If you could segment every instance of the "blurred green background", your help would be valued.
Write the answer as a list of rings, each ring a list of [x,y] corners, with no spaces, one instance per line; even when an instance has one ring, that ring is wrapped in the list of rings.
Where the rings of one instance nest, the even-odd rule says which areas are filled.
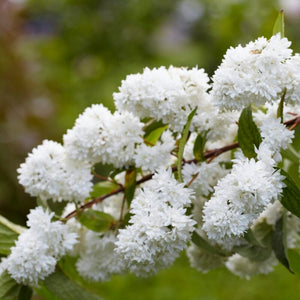
[[[85,108],[93,103],[103,103],[113,110],[112,94],[118,87],[127,74],[141,72],[144,67],[157,67],[161,65],[192,66],[204,67],[210,76],[219,64],[227,48],[245,43],[263,35],[267,37],[271,35],[273,24],[281,7],[285,10],[286,26],[286,35],[293,43],[292,47],[295,52],[300,52],[300,1],[294,0],[143,0],[0,0],[0,213],[16,223],[24,224],[29,209],[35,205],[35,200],[26,195],[18,184],[16,170],[31,149],[41,143],[43,139],[51,139],[61,142],[62,135],[67,129],[72,127],[76,118]],[[204,276],[188,268],[186,259],[182,258],[171,270],[161,272],[159,276],[148,280],[138,280],[130,276],[115,279],[102,287],[107,299],[263,299],[269,293],[268,299],[299,299],[299,285],[295,289],[295,282],[299,283],[298,277],[292,276],[280,268],[271,277],[261,277],[250,282],[237,279],[224,270],[216,271]],[[238,295],[233,295],[237,284],[243,287]],[[272,284],[278,285],[280,294],[276,296]],[[188,291],[194,286],[195,293]],[[289,291],[292,285],[295,292]],[[148,298],[143,293],[150,293]],[[127,291],[128,297],[123,296]]]

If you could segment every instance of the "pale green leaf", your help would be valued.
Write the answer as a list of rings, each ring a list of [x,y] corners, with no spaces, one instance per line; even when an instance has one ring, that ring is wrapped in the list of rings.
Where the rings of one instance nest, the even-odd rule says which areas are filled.
[[[273,29],[273,35],[277,35],[275,34],[280,33],[281,38],[284,38],[285,34],[284,29],[284,13],[282,9],[279,13],[277,18],[274,24]]]
[[[98,198],[109,193],[113,191],[119,187],[118,185],[112,182],[108,181],[102,181],[97,183],[93,186],[93,190],[90,192],[90,196],[93,198]]]
[[[132,170],[127,170],[125,176],[125,196],[128,206],[129,207],[132,200],[133,200],[135,192],[136,186],[136,178],[137,174],[136,169],[130,169]]]
[[[165,126],[159,127],[150,132],[146,135],[145,135],[144,139],[149,143],[153,145],[155,145],[157,141],[165,130],[168,128],[168,125],[163,125]]]

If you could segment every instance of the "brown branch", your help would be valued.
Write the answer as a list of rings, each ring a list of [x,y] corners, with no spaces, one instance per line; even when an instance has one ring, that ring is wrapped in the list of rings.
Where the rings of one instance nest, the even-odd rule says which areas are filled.
[[[121,192],[124,192],[125,189],[123,185],[111,192],[98,198],[96,198],[90,201],[79,207],[79,210],[77,211],[75,210],[67,215],[64,219],[66,221],[71,218],[76,216],[78,212],[79,211],[83,211],[85,209],[92,207],[94,204],[99,203],[108,198]],[[219,148],[211,150],[206,151],[203,155],[205,159],[214,158],[228,151],[238,148],[239,146],[238,142],[236,142],[229,145]],[[287,126],[291,126],[290,130],[294,129],[300,122],[300,115],[297,115],[297,117],[283,123]],[[139,185],[152,179],[152,178],[154,174],[148,174],[136,182],[136,185]],[[191,160],[184,161],[183,164],[188,164],[195,163],[199,162],[195,159],[191,159]],[[172,172],[178,171],[177,170],[177,166],[173,166],[172,168]]]

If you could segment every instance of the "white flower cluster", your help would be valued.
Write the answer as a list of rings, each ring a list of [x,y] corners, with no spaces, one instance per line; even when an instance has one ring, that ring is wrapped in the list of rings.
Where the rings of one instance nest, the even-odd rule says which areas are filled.
[[[269,40],[263,37],[259,38],[255,41],[248,44],[244,47],[240,46],[228,49],[221,64],[213,76],[213,86],[211,94],[214,100],[221,108],[234,109],[240,110],[248,105],[253,104],[258,106],[262,105],[266,102],[270,102],[278,100],[286,92],[285,100],[295,103],[299,103],[300,99],[299,88],[299,75],[300,69],[299,56],[292,56],[292,51],[289,47],[291,43],[285,38],[281,38],[278,33]]]
[[[116,112],[113,114],[105,107],[101,104],[87,108],[84,112],[75,122],[75,126],[64,135],[64,143],[66,150],[70,157],[76,160],[85,161],[96,163],[112,164],[116,167],[120,167],[127,166],[133,163],[133,159],[132,154],[134,151],[136,143],[142,143],[142,137],[143,133],[142,129],[143,125],[138,118],[127,112],[122,113]]]
[[[203,69],[194,68],[190,70],[186,68],[178,68],[170,66],[167,70],[164,66],[156,69],[145,68],[142,74],[129,75],[123,81],[118,93],[114,93],[113,95],[117,109],[121,111],[129,111],[141,118],[150,117],[161,120],[166,124],[170,125],[173,130],[181,132],[191,111],[197,107],[199,112],[207,112],[207,108],[212,111],[212,106],[207,91],[210,87],[208,83],[209,79]]]
[[[43,200],[52,199],[55,201],[60,201],[64,200],[71,201],[82,201],[88,196],[92,186],[91,164],[70,160],[67,155],[64,147],[60,144],[53,141],[44,140],[43,143],[36,148],[30,153],[25,162],[21,164],[19,169],[17,170],[19,174],[18,178],[21,185],[25,186],[25,191],[32,196],[38,197]]]
[[[28,216],[27,226],[29,226],[29,229],[22,233],[16,242],[15,246],[11,248],[11,253],[7,258],[3,258],[1,262],[0,268],[2,271],[6,270],[16,282],[32,286],[37,286],[40,280],[42,280],[54,271],[57,261],[68,252],[72,250],[73,246],[77,243],[77,234],[68,231],[68,227],[60,222],[59,221],[51,222],[54,213],[44,212],[41,207],[37,207],[36,209],[32,210]]]
[[[192,195],[192,191],[184,187],[184,185],[177,182],[173,177],[170,169],[167,171],[161,169],[153,177],[151,183],[144,187],[132,202],[130,211],[133,215],[130,220],[131,224],[124,229],[120,230],[116,244],[116,251],[126,263],[130,271],[140,276],[147,276],[150,274],[155,273],[160,269],[170,266],[178,256],[181,251],[186,248],[186,244],[190,240],[192,231],[196,222],[186,215],[186,207],[191,204]]]
[[[241,158],[243,159],[236,159],[230,174],[221,179],[215,187],[215,193],[205,205],[203,210],[204,216],[203,218],[204,222],[203,229],[210,240],[228,249],[232,248],[237,238],[242,237],[244,233],[264,209],[270,203],[278,199],[284,186],[282,181],[283,177],[280,173],[262,161],[256,161],[253,159]]]

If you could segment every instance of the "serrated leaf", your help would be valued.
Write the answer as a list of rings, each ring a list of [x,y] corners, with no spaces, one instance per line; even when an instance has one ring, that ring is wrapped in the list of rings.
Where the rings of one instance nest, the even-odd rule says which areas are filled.
[[[193,149],[193,153],[196,160],[199,161],[204,161],[204,149],[206,141],[207,132],[203,133],[198,135],[196,138]]]
[[[290,177],[288,173],[281,169],[281,171],[280,169],[281,174],[285,176],[285,178],[283,181],[286,186],[286,187],[283,188],[282,196],[280,200],[281,204],[288,210],[299,218],[300,218],[300,191],[298,187],[291,177]]]
[[[10,254],[10,248],[15,245],[15,241],[17,240],[19,234],[23,232],[23,231],[27,229],[23,227],[15,224],[11,222],[2,216],[0,216],[0,254],[6,255]]]
[[[205,250],[213,254],[220,255],[220,256],[224,256],[226,255],[211,245],[195,231],[194,231],[192,235],[192,242],[200,248]]]
[[[115,221],[113,217],[109,214],[99,211],[97,211],[90,209],[86,210],[85,210],[78,215],[77,217],[80,223],[82,224],[89,229],[96,232],[101,232],[109,230],[115,223]]]
[[[280,33],[281,38],[284,38],[284,14],[282,9],[279,13],[277,18],[274,24],[273,29],[273,35],[277,35],[275,34]]]
[[[294,273],[300,274],[300,255],[297,249],[288,249],[287,253],[289,262],[290,263],[290,267]]]
[[[118,188],[118,185],[112,182],[108,181],[102,181],[97,183],[93,186],[93,190],[90,192],[90,196],[93,198],[98,198],[111,192]]]
[[[66,201],[62,201],[60,202],[54,201],[51,199],[49,200],[47,200],[47,204],[50,210],[54,212],[56,215],[61,216],[68,202]]]
[[[7,271],[5,271],[1,274],[0,279],[0,299],[7,300],[30,300],[32,295],[32,291],[29,287],[18,284],[15,280],[11,278]]]
[[[43,282],[43,284],[40,289],[37,289],[36,292],[40,295],[46,300],[71,300],[69,299],[76,300],[102,300],[102,298],[84,289],[77,283],[73,281],[63,273],[61,269],[57,268],[56,271],[46,278]]]
[[[275,227],[275,229],[273,233],[272,240],[272,247],[275,254],[275,255],[281,264],[285,267],[292,273],[294,273],[293,272],[290,267],[289,261],[287,255],[286,237],[285,220],[285,216],[283,216],[276,222]]]
[[[250,107],[244,108],[240,116],[238,124],[238,141],[239,145],[242,150],[244,155],[249,158],[255,158],[257,155],[255,151],[255,147],[258,148],[261,142],[261,136],[257,127],[252,117],[252,111]]]
[[[187,138],[189,133],[189,129],[193,118],[196,112],[197,108],[196,108],[189,114],[186,125],[184,127],[179,144],[179,146],[177,162],[178,180],[179,182],[183,182],[182,173],[182,162],[185,145],[187,141]]]
[[[125,190],[124,192],[128,207],[130,206],[132,200],[133,200],[136,187],[136,178],[137,174],[136,169],[130,169],[132,170],[127,170],[125,176]]]
[[[146,135],[145,135],[144,139],[149,143],[153,145],[155,145],[157,141],[165,130],[168,128],[168,125],[163,125],[165,126],[159,127],[153,130]]]

